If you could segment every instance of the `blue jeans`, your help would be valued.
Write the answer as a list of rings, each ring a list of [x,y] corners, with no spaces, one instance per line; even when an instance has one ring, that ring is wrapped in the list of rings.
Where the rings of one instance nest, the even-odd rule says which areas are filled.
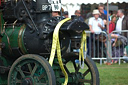
[[[125,57],[124,55],[123,60],[128,63],[128,57],[126,55]]]

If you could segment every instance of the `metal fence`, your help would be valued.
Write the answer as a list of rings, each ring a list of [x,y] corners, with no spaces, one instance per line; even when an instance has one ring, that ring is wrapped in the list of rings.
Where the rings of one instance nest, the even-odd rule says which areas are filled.
[[[88,55],[94,60],[100,60],[100,63],[102,66],[103,60],[107,60],[107,62],[110,62],[112,60],[118,60],[118,63],[121,64],[121,59],[122,59],[125,46],[128,45],[127,39],[128,37],[128,30],[124,30],[122,31],[114,31],[110,34],[107,34],[107,33],[103,31],[99,33],[92,34],[90,31],[86,31],[87,35],[87,39]]]

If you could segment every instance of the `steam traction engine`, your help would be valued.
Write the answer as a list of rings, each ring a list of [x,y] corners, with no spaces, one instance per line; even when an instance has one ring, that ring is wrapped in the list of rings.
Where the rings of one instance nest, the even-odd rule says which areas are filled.
[[[53,62],[53,65],[51,66],[48,61],[50,58],[51,51],[53,38],[53,33],[56,26],[59,22],[65,19],[65,18],[61,16],[55,17],[51,17],[52,10],[53,8],[51,7],[56,7],[53,9],[58,9],[60,5],[56,5],[60,2],[55,2],[48,0],[14,0],[4,1],[5,0],[1,1],[0,12],[0,85],[54,85],[61,85],[63,84],[65,80],[65,76],[61,69],[60,68],[59,64],[56,53],[55,58]],[[79,20],[76,16],[72,16],[71,20],[66,21],[61,27],[59,33],[59,41],[60,45],[63,64],[64,68],[66,71],[68,75],[68,85],[99,85],[99,74],[97,68],[95,64],[89,56],[86,57],[84,63],[84,67],[85,68],[81,69],[80,64],[76,62],[79,58],[79,54],[78,50],[81,46],[80,42],[81,38],[81,35],[84,30],[88,30],[89,28],[87,24]]]

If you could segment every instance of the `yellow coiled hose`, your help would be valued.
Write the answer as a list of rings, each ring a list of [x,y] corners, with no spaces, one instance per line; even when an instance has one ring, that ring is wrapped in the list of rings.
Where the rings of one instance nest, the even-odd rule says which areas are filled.
[[[67,85],[68,81],[68,75],[64,68],[64,67],[61,56],[61,52],[59,40],[59,30],[64,23],[72,19],[69,18],[67,18],[63,20],[58,23],[54,31],[53,36],[52,47],[49,61],[50,65],[52,66],[54,60],[56,49],[57,51],[57,56],[60,67],[65,77],[65,80],[64,85]],[[86,33],[84,32],[82,33],[81,46],[79,56],[79,61],[81,61],[81,56],[82,58],[83,62],[84,60],[83,47],[85,46],[85,52],[86,50]],[[84,44],[85,42],[85,45]]]

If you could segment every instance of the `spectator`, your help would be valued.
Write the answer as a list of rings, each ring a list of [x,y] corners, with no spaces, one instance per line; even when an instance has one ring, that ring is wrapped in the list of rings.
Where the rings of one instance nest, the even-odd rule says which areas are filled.
[[[52,17],[59,17],[61,14],[61,12],[59,11],[53,11],[52,13]],[[65,9],[61,8],[62,13],[65,11],[63,10]]]
[[[128,16],[127,18],[124,14],[124,10],[123,9],[119,9],[117,13],[117,16],[120,18],[117,20],[116,27],[116,31],[128,30]],[[127,37],[127,33],[123,33],[122,32],[123,36]]]
[[[124,50],[124,53],[123,60],[128,63],[128,46],[126,46]]]
[[[102,31],[102,29],[104,29],[104,23],[103,23],[103,20],[101,18],[99,18],[99,14],[101,14],[99,13],[99,10],[93,10],[93,13],[92,13],[94,17],[92,17],[89,19],[89,27],[90,27],[90,31],[91,31],[91,33],[93,33],[93,34],[91,34],[91,41],[93,42],[91,43],[91,50],[92,52],[91,52],[92,54],[91,55],[96,57],[98,57],[98,50],[95,49],[94,48],[101,48],[96,45],[98,44],[98,41],[96,40],[94,40],[98,38],[98,34],[100,34],[100,32]],[[92,53],[95,51],[95,54]],[[95,44],[93,44],[94,42]],[[95,50],[93,51],[93,50]]]
[[[82,18],[80,10],[76,10],[75,13],[75,15],[79,17],[79,20],[84,21],[83,16]]]
[[[116,16],[112,16],[111,23],[110,21],[109,28],[109,33],[110,33],[115,30],[115,28]]]
[[[99,33],[103,30],[101,29],[104,29],[104,24],[102,19],[100,17],[99,19],[99,14],[100,14],[98,10],[93,10],[93,16],[95,16],[89,19],[89,24],[90,30],[92,33],[101,34]]]
[[[65,11],[63,14],[64,17],[67,18],[69,17],[68,12],[69,11]]]
[[[111,39],[112,47],[114,47],[115,46],[118,38],[118,35],[114,34],[111,34],[112,41]],[[107,41],[106,37],[102,32],[99,37],[99,40],[104,43],[105,47],[107,47]],[[104,36],[103,37],[103,35],[104,35]],[[113,41],[113,39],[114,39],[114,40]]]
[[[109,11],[109,21],[113,20],[112,19],[113,13],[113,11]]]
[[[99,4],[98,9],[100,13],[100,18],[103,20],[107,20],[107,15],[104,14],[104,5],[103,4]]]
[[[53,11],[52,13],[52,17],[55,17],[60,16],[58,11]]]
[[[104,9],[104,14],[107,15],[107,11],[105,10]]]
[[[105,27],[105,29],[103,31],[107,32],[106,25],[107,27],[107,15],[105,15],[104,9],[104,5],[103,4],[99,4],[98,9],[100,13],[100,16],[99,17],[103,20]]]
[[[88,14],[87,12],[86,19],[88,19],[93,16],[92,13],[93,12],[89,12]]]

